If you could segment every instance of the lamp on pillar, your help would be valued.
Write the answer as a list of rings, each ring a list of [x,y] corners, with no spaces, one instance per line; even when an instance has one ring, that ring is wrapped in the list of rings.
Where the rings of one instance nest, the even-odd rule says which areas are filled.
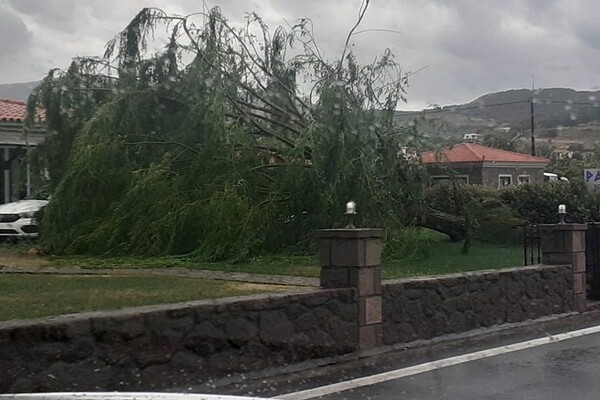
[[[558,207],[558,211],[559,221],[560,224],[564,224],[565,223],[566,207],[564,204],[560,204]]]
[[[354,219],[357,213],[356,210],[356,204],[354,201],[350,201],[346,203],[346,208],[345,215],[347,215],[348,221],[348,225],[345,227],[348,229],[353,229],[355,228],[354,223]]]
[[[384,234],[383,229],[365,228],[356,228],[352,222],[357,213],[355,201],[347,201],[345,215],[348,220],[348,224],[345,228],[333,229],[321,229],[316,232],[316,237],[319,242],[319,256],[321,268],[320,277],[321,288],[328,289],[354,288],[355,292],[348,300],[356,303],[356,329],[355,344],[357,350],[365,350],[380,347],[383,343],[383,324],[381,270],[381,258],[383,247],[382,241]]]

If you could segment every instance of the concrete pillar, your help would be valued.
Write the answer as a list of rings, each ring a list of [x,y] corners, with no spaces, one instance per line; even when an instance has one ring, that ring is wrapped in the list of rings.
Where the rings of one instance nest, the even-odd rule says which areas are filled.
[[[586,311],[586,258],[585,254],[586,246],[586,236],[587,224],[554,224],[552,225],[539,225],[540,237],[540,244],[542,255],[542,263],[554,265],[561,264],[567,264],[572,266],[573,276],[573,283],[574,303],[577,310],[581,312]]]
[[[357,289],[359,314],[358,319],[358,340],[359,350],[374,348],[382,345],[382,302],[381,269],[382,239],[384,232],[380,229],[325,229],[316,232],[316,236],[319,241],[321,272],[320,278],[322,288],[343,288],[352,287]]]

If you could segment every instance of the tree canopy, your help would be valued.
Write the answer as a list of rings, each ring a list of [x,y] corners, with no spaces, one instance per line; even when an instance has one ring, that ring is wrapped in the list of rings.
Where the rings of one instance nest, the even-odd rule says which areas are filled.
[[[403,158],[403,149],[417,145],[421,139],[413,127],[398,127],[393,118],[398,101],[403,101],[408,74],[403,73],[389,49],[370,64],[362,65],[350,50],[349,43],[368,6],[366,1],[338,59],[326,60],[315,41],[310,20],[300,20],[295,25],[270,29],[256,13],[247,14],[244,26],[232,26],[218,8],[186,16],[169,15],[159,9],[143,8],[120,34],[108,43],[103,57],[74,59],[68,70],[52,69],[30,98],[29,107],[45,107],[49,138],[35,153],[35,166],[49,171],[48,189],[53,195],[41,221],[42,246],[54,253],[131,254],[155,255],[184,254],[207,260],[238,259],[265,252],[306,249],[315,229],[345,225],[344,204],[353,199],[359,206],[358,224],[393,228],[412,222],[421,206],[424,177],[422,167]]]

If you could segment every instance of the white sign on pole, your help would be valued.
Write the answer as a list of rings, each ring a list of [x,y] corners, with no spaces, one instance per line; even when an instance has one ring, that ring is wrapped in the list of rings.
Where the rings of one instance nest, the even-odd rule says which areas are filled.
[[[584,172],[584,180],[586,187],[591,190],[596,190],[600,189],[600,169],[596,168],[597,169],[585,169]]]

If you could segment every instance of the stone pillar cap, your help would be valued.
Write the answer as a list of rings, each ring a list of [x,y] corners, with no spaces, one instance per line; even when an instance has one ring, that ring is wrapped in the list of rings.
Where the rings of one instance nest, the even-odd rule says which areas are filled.
[[[384,238],[384,230],[379,228],[342,228],[340,229],[324,229],[316,230],[315,235],[316,238],[346,238],[350,239],[355,238],[357,239],[362,238]]]
[[[588,226],[586,224],[565,223],[565,224],[539,224],[537,228],[549,231],[576,231],[587,230]]]

